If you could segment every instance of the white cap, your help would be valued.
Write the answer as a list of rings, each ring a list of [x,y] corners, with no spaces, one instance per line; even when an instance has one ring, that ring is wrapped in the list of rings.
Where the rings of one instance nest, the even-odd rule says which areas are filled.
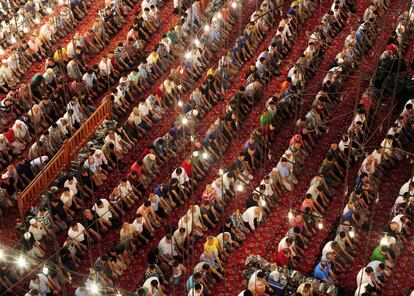
[[[8,177],[8,175],[6,174],[2,174],[2,180],[9,178]]]
[[[149,155],[149,159],[153,161],[155,161],[156,157],[154,154],[150,153]]]
[[[30,219],[29,223],[32,225],[36,224],[37,220],[33,218],[31,219]]]
[[[24,238],[25,240],[29,240],[31,237],[31,233],[30,232],[26,232],[25,234],[24,232]]]

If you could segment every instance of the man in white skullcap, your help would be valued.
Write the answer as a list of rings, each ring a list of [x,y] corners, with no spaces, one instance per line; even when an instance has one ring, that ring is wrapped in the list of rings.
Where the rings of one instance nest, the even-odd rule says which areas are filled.
[[[41,242],[45,239],[46,239],[46,231],[40,222],[39,224],[35,218],[33,218],[28,222],[30,222],[30,226],[28,230],[33,236],[36,241]]]

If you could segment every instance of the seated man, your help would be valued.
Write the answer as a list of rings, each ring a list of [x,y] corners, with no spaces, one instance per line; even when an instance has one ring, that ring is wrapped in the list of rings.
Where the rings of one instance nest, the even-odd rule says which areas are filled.
[[[318,280],[327,284],[330,285],[334,284],[335,276],[331,270],[331,264],[327,261],[321,261],[315,268],[313,277]]]

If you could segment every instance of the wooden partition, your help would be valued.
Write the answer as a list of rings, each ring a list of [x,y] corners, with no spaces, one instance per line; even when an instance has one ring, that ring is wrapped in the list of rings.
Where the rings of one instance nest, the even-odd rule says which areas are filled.
[[[18,205],[21,218],[24,218],[25,211],[38,204],[40,197],[50,186],[53,182],[61,173],[61,172],[69,167],[71,162],[77,155],[79,151],[87,142],[95,132],[97,128],[105,119],[109,119],[111,115],[111,103],[108,97],[97,109],[83,124],[62,147],[55,155],[45,166],[18,197]]]

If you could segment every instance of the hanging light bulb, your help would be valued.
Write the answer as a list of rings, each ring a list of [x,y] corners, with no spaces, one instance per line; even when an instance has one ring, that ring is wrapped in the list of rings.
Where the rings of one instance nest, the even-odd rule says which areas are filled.
[[[202,155],[203,159],[207,159],[208,158],[208,154],[205,152],[203,152]]]
[[[50,14],[54,11],[53,10],[51,7],[47,7],[46,10],[47,13]]]
[[[13,35],[10,40],[12,43],[16,43],[17,40],[16,39],[14,35]]]
[[[1,248],[0,251],[0,260],[4,260],[5,259],[5,255],[3,250]]]
[[[231,5],[232,8],[235,9],[237,8],[237,2],[232,2]]]
[[[182,120],[182,124],[184,125],[188,124],[188,119],[185,117],[183,117]]]
[[[239,192],[243,192],[244,190],[244,186],[242,184],[238,184],[236,188],[237,191]]]
[[[288,217],[289,220],[294,218],[294,216],[291,210],[290,212],[289,210]]]
[[[224,173],[224,170],[220,168],[219,170],[219,174],[221,177]]]
[[[28,28],[24,27],[23,30],[23,31],[26,35],[29,31]]]
[[[42,273],[46,275],[48,274],[49,270],[47,266],[45,265],[42,270]]]
[[[389,247],[390,245],[390,240],[389,240],[387,235],[383,235],[385,236],[382,238],[381,237],[380,244],[381,246],[385,246]]]
[[[198,157],[199,154],[198,151],[195,151],[191,154],[195,157]]]
[[[349,233],[350,238],[353,238],[355,235],[354,231],[352,229]]]
[[[209,32],[210,28],[210,27],[207,23],[204,27],[204,31],[207,32]]]
[[[177,105],[179,106],[177,107],[183,107],[183,102],[180,100],[179,100]]]
[[[4,54],[4,50],[1,46],[0,48],[0,55],[3,55]]]
[[[321,222],[319,222],[318,225],[317,225],[319,230],[323,229],[323,223]]]
[[[92,295],[97,295],[99,292],[99,287],[97,283],[96,282],[92,282],[87,289],[91,292]]]
[[[117,296],[122,296],[121,292],[119,290],[116,295]]]
[[[185,58],[187,59],[191,58],[191,52],[190,51],[186,53],[185,54]]]
[[[194,42],[195,46],[198,47],[200,46],[200,41],[197,39],[195,39]]]
[[[222,15],[219,11],[216,16],[218,20],[219,19],[222,19]]]
[[[35,18],[34,21],[35,24],[40,24],[40,19],[39,18]]]
[[[27,262],[25,258],[23,256],[19,256],[16,262],[17,266],[22,269],[26,267],[27,266]]]

